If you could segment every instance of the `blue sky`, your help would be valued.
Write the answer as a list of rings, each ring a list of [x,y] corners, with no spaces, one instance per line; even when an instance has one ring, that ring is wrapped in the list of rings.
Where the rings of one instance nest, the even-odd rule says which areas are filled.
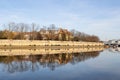
[[[62,27],[68,29],[73,29],[90,34],[94,34],[99,36],[101,40],[118,39],[120,39],[120,0],[0,0],[0,25],[2,28],[2,24],[6,24],[10,22],[14,22],[21,23],[21,22],[28,23],[36,23],[40,25],[42,28],[42,24],[43,25],[47,26],[51,24],[55,24],[58,27]]]

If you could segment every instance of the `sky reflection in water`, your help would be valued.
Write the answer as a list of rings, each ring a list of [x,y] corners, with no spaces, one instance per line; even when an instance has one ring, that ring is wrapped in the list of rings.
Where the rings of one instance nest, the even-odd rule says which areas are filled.
[[[62,54],[41,55],[22,56],[20,56],[0,57],[0,80],[20,80],[24,79],[29,80],[50,80],[81,80],[79,79],[84,80],[120,80],[120,73],[119,69],[120,63],[120,53],[118,52],[110,52],[110,50],[106,50],[102,52],[90,52],[82,53]]]

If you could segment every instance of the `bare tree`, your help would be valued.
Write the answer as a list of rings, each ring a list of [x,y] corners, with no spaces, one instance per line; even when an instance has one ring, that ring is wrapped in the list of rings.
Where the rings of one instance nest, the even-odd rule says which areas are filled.
[[[22,23],[18,23],[16,26],[15,31],[18,31],[16,32],[20,34],[17,35],[17,39],[24,39],[25,31],[26,33],[29,29],[28,26],[29,28],[28,24]]]
[[[37,38],[37,32],[39,29],[39,25],[38,25],[34,23],[32,23],[31,26],[31,31],[32,35],[31,33],[31,39],[34,40]]]

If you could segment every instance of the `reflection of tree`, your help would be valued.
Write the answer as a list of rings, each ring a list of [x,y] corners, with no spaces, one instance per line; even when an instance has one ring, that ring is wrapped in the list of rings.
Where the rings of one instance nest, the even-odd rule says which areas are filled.
[[[71,62],[73,64],[83,61],[87,60],[88,59],[97,57],[99,54],[99,52],[91,52],[93,53],[89,52],[85,52],[87,53],[79,53],[81,54],[78,53],[74,54],[74,57]]]
[[[9,57],[4,56],[0,57],[0,62],[4,64],[5,64],[6,67],[4,68],[8,70],[7,71],[11,73],[18,72],[29,71],[27,70],[35,71],[39,69],[39,67],[43,66],[41,67],[46,68],[51,68],[49,69],[53,70],[57,67],[64,65],[68,63],[75,64],[79,62],[84,61],[88,59],[97,57],[99,54],[99,52],[88,52],[84,53],[73,53],[69,54],[71,53],[54,54],[37,55],[23,56],[7,56]]]

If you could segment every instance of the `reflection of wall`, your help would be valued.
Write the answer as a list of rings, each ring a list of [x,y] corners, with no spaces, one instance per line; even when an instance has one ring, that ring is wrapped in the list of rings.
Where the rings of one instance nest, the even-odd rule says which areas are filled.
[[[99,47],[85,48],[66,48],[62,47],[64,48],[48,48],[44,49],[46,48],[36,49],[31,49],[33,50],[25,49],[1,49],[0,52],[0,56],[5,56],[18,55],[29,55],[34,54],[32,55],[46,54],[54,54],[67,53],[71,53],[84,52],[100,51],[104,49],[103,47]]]
[[[74,53],[68,54],[70,53],[53,54],[36,55],[24,56],[1,56],[0,59],[0,63],[1,61],[4,65],[5,64],[6,67],[5,67],[8,72],[12,73],[17,72],[21,72],[30,70],[34,71],[39,69],[41,67],[45,68],[47,67],[51,69],[52,70],[53,70],[57,67],[64,65],[68,63],[75,64],[79,62],[84,61],[88,59],[97,57],[99,54],[99,52],[88,52],[84,53]]]

